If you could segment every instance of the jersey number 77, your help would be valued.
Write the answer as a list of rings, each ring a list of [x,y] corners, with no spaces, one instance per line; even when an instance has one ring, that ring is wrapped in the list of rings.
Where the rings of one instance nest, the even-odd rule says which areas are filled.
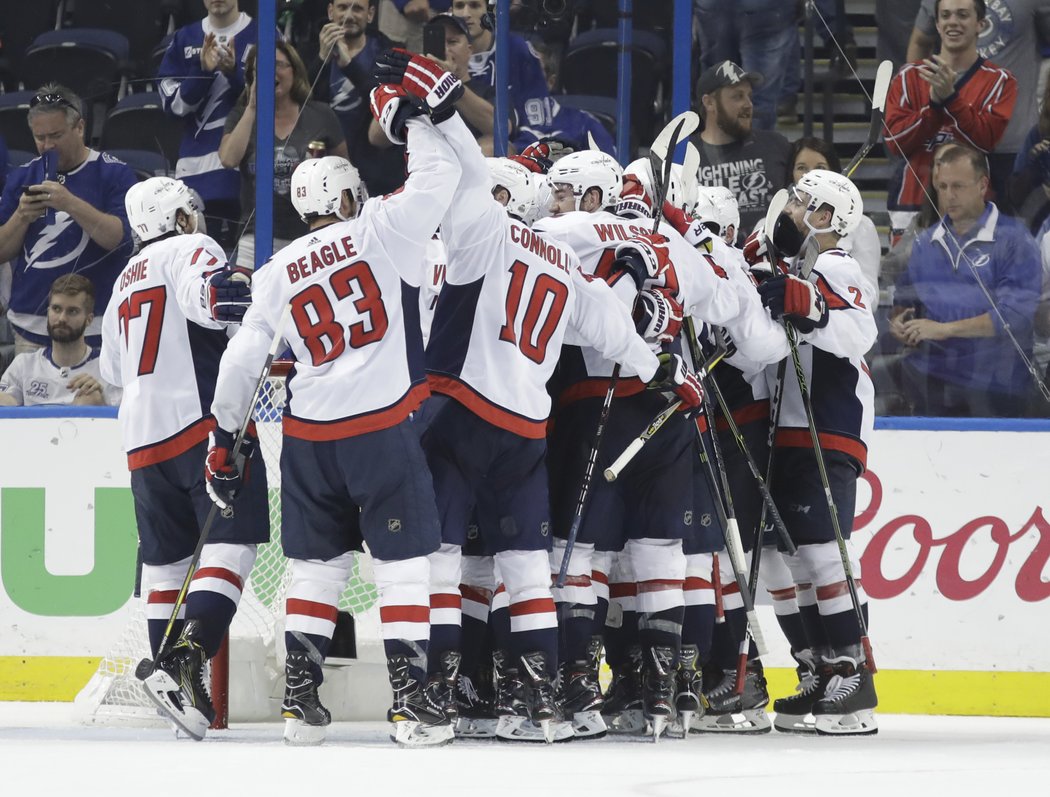
[[[329,297],[329,291],[320,283],[313,284],[294,296],[291,301],[293,321],[309,352],[313,366],[319,366],[335,359],[344,352],[347,344],[352,348],[359,348],[381,340],[388,328],[388,318],[382,298],[382,292],[368,264],[361,260],[334,272],[328,279],[328,287],[336,299],[336,306]],[[363,318],[345,327],[336,318],[337,305],[348,298],[354,309]]]

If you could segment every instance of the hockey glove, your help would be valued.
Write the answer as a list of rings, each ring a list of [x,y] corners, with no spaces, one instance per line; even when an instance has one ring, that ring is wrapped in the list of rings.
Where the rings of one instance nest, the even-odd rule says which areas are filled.
[[[373,89],[370,95],[370,104],[371,112],[390,141],[396,145],[406,144],[405,127],[409,118],[425,113],[416,98],[411,96],[399,85],[382,84]]]
[[[246,268],[235,267],[214,272],[206,277],[202,290],[202,304],[207,307],[213,320],[225,324],[240,324],[252,301],[251,284],[252,272]]]
[[[519,164],[535,174],[546,175],[553,164],[552,160],[536,156],[529,156],[522,154],[517,155],[511,155],[507,158]]]
[[[248,464],[257,445],[257,439],[251,434],[245,436],[235,462],[231,456],[234,443],[234,434],[217,427],[209,436],[209,448],[205,465],[206,491],[213,502],[222,510],[232,509],[234,498],[248,479]]]
[[[445,122],[455,111],[455,104],[463,96],[464,88],[460,79],[429,58],[395,47],[382,54],[377,60],[375,76],[382,83],[398,83],[410,94],[420,100],[435,123]]]
[[[765,280],[758,288],[763,305],[768,308],[773,319],[778,320],[782,318],[789,322],[803,334],[828,325],[828,308],[823,296],[811,282],[789,275],[778,275]]]
[[[570,142],[553,137],[546,136],[529,145],[521,152],[522,156],[548,160],[554,162],[567,155],[575,152],[575,146]]]
[[[628,271],[641,291],[648,281],[659,283],[671,266],[668,248],[668,238],[658,233],[648,233],[635,236],[617,245],[615,249],[615,259],[612,265],[612,271]]]
[[[702,404],[704,392],[701,382],[696,375],[688,371],[683,360],[680,355],[666,352],[658,355],[659,365],[655,374],[648,386],[650,389],[668,390],[682,401],[679,411],[687,412],[698,409]]]
[[[654,288],[638,293],[634,316],[638,333],[648,342],[665,343],[673,341],[681,332],[683,313],[681,304],[663,290]]]
[[[769,264],[769,254],[765,235],[762,230],[756,230],[749,235],[746,239],[743,246],[743,256],[746,262],[753,267],[763,263]]]

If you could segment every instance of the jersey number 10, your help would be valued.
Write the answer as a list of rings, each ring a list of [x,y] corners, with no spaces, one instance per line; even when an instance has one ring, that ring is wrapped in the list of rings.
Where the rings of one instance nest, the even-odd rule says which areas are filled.
[[[510,269],[512,277],[506,300],[506,319],[500,331],[499,339],[517,346],[524,356],[539,364],[545,360],[548,343],[558,326],[567,301],[568,287],[548,274],[540,273],[534,284],[525,309],[524,317],[520,323],[521,332],[520,339],[516,334],[517,319],[526,277],[529,270],[527,264],[515,260]]]

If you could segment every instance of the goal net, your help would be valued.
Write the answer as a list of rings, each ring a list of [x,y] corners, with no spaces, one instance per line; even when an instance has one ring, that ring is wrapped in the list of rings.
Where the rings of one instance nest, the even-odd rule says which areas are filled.
[[[271,541],[259,547],[258,556],[229,632],[229,668],[215,666],[212,673],[212,695],[229,694],[228,710],[231,721],[277,720],[284,686],[283,671],[284,654],[283,637],[284,596],[289,569],[280,544],[281,515],[280,488],[281,415],[285,400],[285,379],[289,364],[276,362],[254,413],[268,478]],[[131,603],[130,618],[122,633],[101,660],[98,669],[74,700],[74,713],[81,721],[93,724],[164,725],[134,674],[138,661],[150,657],[144,596]],[[340,599],[339,609],[354,615],[358,667],[327,668],[321,695],[337,719],[346,719],[362,711],[375,713],[375,690],[351,686],[350,671],[369,672],[373,682],[383,658],[379,625],[376,587],[372,581],[369,556],[358,554],[348,586]],[[381,683],[385,683],[385,667],[381,668]],[[371,693],[371,701],[359,698]]]

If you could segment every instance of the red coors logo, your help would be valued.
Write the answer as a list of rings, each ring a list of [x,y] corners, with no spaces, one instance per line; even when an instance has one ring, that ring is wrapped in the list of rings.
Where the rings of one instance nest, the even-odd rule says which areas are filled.
[[[967,522],[954,532],[944,537],[935,537],[929,521],[920,515],[903,515],[887,521],[872,536],[861,557],[864,589],[871,598],[884,599],[896,597],[912,586],[926,566],[932,550],[937,547],[943,548],[936,567],[936,585],[941,594],[950,600],[961,601],[972,599],[986,590],[997,578],[1005,562],[1011,544],[1035,530],[1038,536],[1036,545],[1019,569],[1015,581],[1015,592],[1022,601],[1037,602],[1050,598],[1050,580],[1044,579],[1042,574],[1050,558],[1050,523],[1044,518],[1042,508],[1037,506],[1029,518],[1017,532],[1011,532],[1004,520],[996,516],[985,515]],[[990,530],[992,544],[996,545],[994,556],[981,576],[971,580],[961,576],[960,563],[966,543],[982,530]],[[887,578],[882,571],[882,563],[896,535],[910,530],[911,537],[919,546],[917,558],[900,578]],[[881,483],[876,474],[869,470],[863,476],[871,488],[871,499],[868,507],[858,514],[854,523],[854,531],[862,530],[875,518],[881,506],[883,491]]]

